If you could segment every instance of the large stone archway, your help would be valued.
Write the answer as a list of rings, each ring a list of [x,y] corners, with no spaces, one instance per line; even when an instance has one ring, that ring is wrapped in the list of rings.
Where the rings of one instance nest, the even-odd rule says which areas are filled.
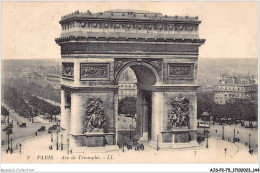
[[[61,45],[62,67],[61,98],[61,127],[67,135],[70,141],[70,146],[74,148],[83,146],[90,147],[117,145],[118,89],[118,76],[127,67],[131,67],[137,76],[138,84],[138,99],[139,109],[137,113],[139,117],[138,124],[138,132],[143,140],[151,139],[151,145],[155,147],[159,144],[161,148],[168,148],[192,146],[196,143],[196,119],[197,99],[196,95],[197,89],[197,69],[198,47],[206,41],[199,38],[198,29],[200,22],[197,17],[165,16],[159,13],[127,11],[109,11],[102,13],[81,13],[77,11],[63,17],[60,22],[62,29],[61,37],[56,39],[57,44]]]

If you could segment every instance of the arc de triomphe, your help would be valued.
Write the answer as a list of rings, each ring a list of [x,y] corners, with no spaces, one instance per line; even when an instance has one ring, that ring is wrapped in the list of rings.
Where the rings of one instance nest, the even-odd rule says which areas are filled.
[[[136,73],[138,90],[137,103],[137,131],[141,141],[150,141],[150,145],[156,147],[157,142],[161,148],[174,148],[192,146],[196,145],[197,93],[197,68],[199,48],[206,40],[199,38],[199,26],[200,22],[197,17],[183,16],[170,16],[144,11],[134,11],[115,10],[96,13],[87,12],[83,13],[77,11],[71,14],[62,17],[60,21],[62,31],[60,37],[55,40],[57,44],[61,46],[62,68],[61,97],[61,127],[70,141],[70,147],[93,147],[112,146],[117,144],[118,134],[117,122],[118,116],[118,78],[125,68],[129,67]]]

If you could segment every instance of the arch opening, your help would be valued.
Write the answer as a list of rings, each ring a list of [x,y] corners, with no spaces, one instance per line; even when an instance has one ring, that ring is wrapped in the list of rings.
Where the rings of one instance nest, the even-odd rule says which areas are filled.
[[[119,144],[122,143],[122,138],[126,143],[134,141],[132,140],[150,141],[152,136],[152,99],[153,91],[152,87],[158,82],[159,76],[156,71],[151,65],[145,62],[131,62],[126,65],[120,70],[116,79],[117,84],[122,88],[123,88],[121,80],[123,80],[122,76],[126,70],[131,69],[136,78],[132,84],[136,84],[136,94],[131,97],[135,97],[136,103],[135,108],[136,111],[134,115],[128,114],[123,115],[120,111],[120,106],[118,114],[119,116],[118,120],[119,130],[118,140]],[[121,102],[122,96],[121,98],[122,91],[119,89],[119,93],[118,95],[119,101],[119,105],[122,106]],[[123,95],[126,97],[128,95]]]

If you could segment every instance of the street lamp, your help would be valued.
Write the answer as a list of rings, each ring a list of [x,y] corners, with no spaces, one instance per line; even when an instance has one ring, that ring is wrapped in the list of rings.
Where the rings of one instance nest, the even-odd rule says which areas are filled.
[[[57,139],[56,146],[56,150],[59,150],[58,143],[58,130],[57,133]]]
[[[10,151],[12,155],[13,152],[12,143],[13,139],[11,137],[10,142],[11,140],[11,150]]]
[[[19,145],[20,149],[20,153],[21,155],[21,150],[22,144],[20,143]]]
[[[63,150],[63,135],[61,135],[61,150]]]
[[[7,149],[9,152],[10,148],[10,141],[9,136],[10,134],[8,132],[7,136],[8,134],[8,149]]]
[[[67,152],[69,156],[69,139],[67,139]]]
[[[157,150],[158,152],[160,148],[159,145],[159,135],[157,135]],[[173,135],[174,135],[174,134],[173,133]]]
[[[250,144],[250,140],[251,134],[249,134],[249,150],[251,148]]]
[[[133,121],[134,117],[132,117],[132,129],[135,129],[133,128],[134,126],[133,125]]]
[[[224,126],[222,126],[222,140],[224,140]]]
[[[123,146],[122,150],[124,153],[124,136],[123,139]]]
[[[236,140],[234,139],[236,139],[235,136],[235,128],[234,131],[234,135],[233,142],[234,144]]]
[[[131,133],[132,129],[132,125],[130,125],[130,139],[130,141],[132,137],[131,136],[132,136]]]
[[[51,130],[51,142],[53,142],[53,134]]]
[[[206,132],[207,136],[207,139],[206,148],[208,148],[208,135],[209,131]]]

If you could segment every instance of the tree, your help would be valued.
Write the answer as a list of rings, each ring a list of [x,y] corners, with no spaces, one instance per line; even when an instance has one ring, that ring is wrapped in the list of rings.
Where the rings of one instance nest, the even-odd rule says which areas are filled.
[[[1,106],[1,115],[6,116],[4,117],[9,116],[9,111],[3,106]]]
[[[200,118],[200,116],[203,112],[207,112],[211,115],[213,115],[214,109],[213,111],[214,107],[213,92],[198,92],[197,97],[197,117]]]
[[[119,113],[124,114],[129,114],[133,115],[136,114],[136,98],[132,97],[126,97],[120,100],[118,105]]]

